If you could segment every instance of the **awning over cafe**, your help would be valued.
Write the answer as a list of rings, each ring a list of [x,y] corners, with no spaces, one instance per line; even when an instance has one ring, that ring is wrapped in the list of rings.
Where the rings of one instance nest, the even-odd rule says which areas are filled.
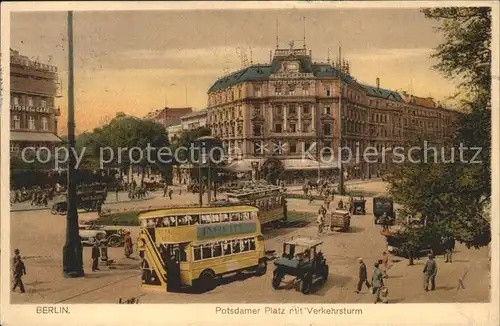
[[[52,133],[42,132],[23,132],[13,131],[11,132],[10,133],[10,140],[13,141],[39,142],[55,142],[59,143],[64,141],[56,135]]]

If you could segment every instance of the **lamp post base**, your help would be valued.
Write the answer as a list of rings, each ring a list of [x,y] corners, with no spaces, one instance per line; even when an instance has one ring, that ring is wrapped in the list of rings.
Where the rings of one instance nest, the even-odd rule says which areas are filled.
[[[63,248],[63,273],[64,277],[69,278],[83,277],[84,275],[83,264],[83,260],[82,256],[83,252],[81,244],[75,243],[68,243]]]

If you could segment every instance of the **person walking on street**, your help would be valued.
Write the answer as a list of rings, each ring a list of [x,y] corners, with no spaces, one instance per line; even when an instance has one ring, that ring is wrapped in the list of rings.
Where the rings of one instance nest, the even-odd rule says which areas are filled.
[[[117,185],[115,189],[116,202],[118,202],[119,196],[119,188]]]
[[[314,194],[313,196],[312,191],[309,195],[309,204],[312,204],[314,200]]]
[[[319,212],[318,215],[317,219],[318,227],[318,236],[322,234],[323,233],[324,219],[324,215]]]
[[[133,245],[131,236],[129,231],[128,230],[125,234],[124,241],[124,253],[126,258],[130,258],[133,252]]]
[[[430,291],[435,290],[435,279],[437,272],[437,265],[434,259],[434,257],[430,252],[428,255],[428,259],[425,264],[423,271],[424,275],[424,290],[427,291],[429,290],[428,288],[430,282],[431,287]]]
[[[92,255],[91,253],[92,263],[92,271],[94,272],[101,269],[98,268],[98,260],[100,256],[100,251],[99,242],[96,238],[95,240],[92,249]]]
[[[446,237],[444,242],[445,246],[445,254],[444,259],[445,257],[445,263],[451,263],[452,261],[452,253],[454,248],[454,244],[455,242],[453,238],[454,237],[447,236],[449,237]]]
[[[25,293],[25,290],[24,285],[22,281],[22,277],[27,274],[26,273],[26,269],[24,264],[22,261],[20,256],[15,256],[14,261],[15,259],[14,269],[13,273],[14,283],[12,291],[15,291],[18,286],[19,286],[20,290],[21,293]]]
[[[14,256],[12,262],[13,266],[15,265],[17,257],[20,257],[20,251],[19,249],[15,249],[14,254]]]
[[[171,188],[168,193],[170,201],[172,199],[173,191]]]
[[[388,273],[387,275],[389,262],[389,257],[387,253],[387,252],[384,251],[383,254],[382,262],[383,266],[383,276],[384,278],[388,278]]]
[[[166,197],[167,196],[168,188],[168,184],[165,182],[163,189],[163,197]]]
[[[387,303],[387,300],[385,296],[381,297],[381,293],[382,289],[384,286],[383,275],[381,271],[379,269],[379,264],[378,262],[374,264],[374,269],[372,274],[372,278],[373,294],[375,298],[374,301],[375,304],[382,300],[383,303]]]
[[[363,258],[358,258],[358,261],[360,265],[359,268],[359,277],[357,287],[358,288],[354,291],[359,294],[362,288],[362,286],[364,283],[369,290],[371,288],[371,286],[367,279],[367,271],[366,266],[363,261]]]

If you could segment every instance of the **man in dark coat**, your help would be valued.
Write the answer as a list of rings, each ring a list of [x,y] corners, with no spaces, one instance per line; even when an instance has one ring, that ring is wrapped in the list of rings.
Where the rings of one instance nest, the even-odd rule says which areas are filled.
[[[100,270],[98,267],[98,260],[100,256],[100,248],[99,246],[100,244],[98,239],[95,239],[92,249],[92,256],[91,254],[92,260],[92,271],[95,272],[96,270]]]
[[[25,290],[24,285],[22,281],[22,276],[27,274],[26,273],[26,269],[24,264],[22,261],[20,256],[15,256],[14,260],[15,260],[13,275],[14,281],[13,289],[11,290],[15,291],[18,286],[19,286],[21,293],[25,293]]]
[[[432,254],[428,253],[428,259],[424,267],[423,274],[424,272],[424,290],[428,292],[428,286],[430,282],[431,284],[431,291],[435,289],[435,279],[437,272],[437,265]]]
[[[359,268],[359,278],[357,286],[357,290],[355,292],[359,294],[362,288],[362,286],[364,283],[369,290],[371,286],[367,279],[367,271],[366,266],[363,261],[363,258],[358,258],[358,261],[360,265]]]

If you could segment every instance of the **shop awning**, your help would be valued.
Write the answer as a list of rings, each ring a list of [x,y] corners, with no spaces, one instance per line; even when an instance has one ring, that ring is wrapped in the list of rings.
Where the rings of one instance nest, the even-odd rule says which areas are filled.
[[[52,133],[38,132],[21,132],[13,131],[11,132],[10,133],[10,140],[13,141],[39,142],[63,142],[63,140],[56,135]]]
[[[310,159],[287,159],[282,161],[284,165],[284,169],[288,171],[289,170],[318,170],[318,168],[321,170],[334,169],[338,168],[338,163],[336,160],[320,162]]]

